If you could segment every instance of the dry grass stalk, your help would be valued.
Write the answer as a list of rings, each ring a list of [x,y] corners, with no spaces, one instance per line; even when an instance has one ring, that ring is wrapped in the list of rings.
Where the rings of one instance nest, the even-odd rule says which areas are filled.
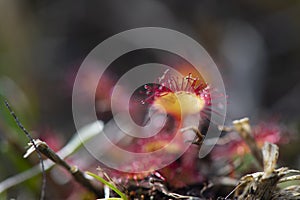
[[[300,199],[300,186],[292,186],[281,189],[278,186],[279,183],[284,182],[296,180],[300,179],[299,175],[287,176],[293,174],[300,174],[300,170],[291,170],[285,167],[275,169],[279,154],[279,150],[277,145],[266,142],[262,149],[264,168],[264,172],[258,172],[246,175],[241,178],[238,185],[236,187],[225,199],[226,199],[233,194],[234,199],[243,200],[267,200],[288,199],[293,200]]]

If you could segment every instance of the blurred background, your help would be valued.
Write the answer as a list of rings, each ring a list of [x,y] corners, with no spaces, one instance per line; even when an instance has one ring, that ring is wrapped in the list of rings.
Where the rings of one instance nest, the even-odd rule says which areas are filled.
[[[228,106],[227,121],[248,116],[254,124],[260,121],[272,121],[284,125],[295,132],[299,131],[300,114],[300,2],[295,0],[281,1],[219,1],[211,0],[182,2],[178,0],[156,1],[137,1],[129,0],[125,2],[113,0],[102,1],[66,0],[56,1],[34,0],[28,1],[0,0],[0,94],[4,95],[11,103],[24,124],[31,132],[34,137],[41,137],[57,149],[61,148],[70,138],[75,131],[72,114],[72,88],[76,73],[82,61],[92,49],[105,39],[122,31],[134,28],[150,26],[170,28],[188,35],[200,43],[212,57],[222,74],[228,95]],[[24,152],[28,140],[24,136],[16,137],[2,120],[0,124],[0,138],[1,146],[0,163],[0,181],[29,168],[30,162],[17,160]],[[113,81],[131,67],[154,59],[145,53],[125,58],[117,64],[107,81]],[[7,193],[8,198],[20,195],[20,199],[29,199],[39,193],[40,179],[28,184],[19,185]],[[290,147],[285,151],[289,152],[284,159],[290,165],[300,168],[299,148]],[[65,198],[66,194],[54,187],[49,191],[59,191],[59,198]],[[110,118],[109,114],[102,117],[105,122]],[[0,106],[0,112],[3,112],[4,107]],[[17,145],[12,149],[11,144]]]

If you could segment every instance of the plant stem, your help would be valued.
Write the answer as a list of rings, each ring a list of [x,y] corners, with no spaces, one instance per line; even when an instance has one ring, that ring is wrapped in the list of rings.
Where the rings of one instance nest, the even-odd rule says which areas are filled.
[[[263,168],[263,158],[262,153],[255,140],[252,134],[250,123],[248,118],[242,118],[244,119],[232,121],[235,129],[244,140],[249,148],[252,154],[255,158],[261,169]]]

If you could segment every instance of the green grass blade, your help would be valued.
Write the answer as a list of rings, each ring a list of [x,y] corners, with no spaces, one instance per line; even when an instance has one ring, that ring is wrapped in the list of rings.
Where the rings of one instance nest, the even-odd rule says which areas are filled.
[[[108,187],[114,191],[124,200],[128,200],[127,196],[122,192],[114,185],[111,183],[107,181],[101,177],[93,173],[87,171],[86,174],[90,175],[91,176],[97,180],[108,186]],[[116,199],[120,199],[118,198],[110,198],[111,200]]]

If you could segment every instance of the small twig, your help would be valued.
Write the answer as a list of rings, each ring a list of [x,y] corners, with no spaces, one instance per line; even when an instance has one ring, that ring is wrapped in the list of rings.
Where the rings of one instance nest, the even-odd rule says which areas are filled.
[[[67,162],[60,158],[60,156],[55,153],[46,143],[40,140],[36,140],[35,142],[37,150],[39,151],[45,156],[51,160],[55,163],[66,169],[74,178],[77,182],[86,188],[91,191],[99,197],[104,193],[100,192],[102,191],[98,189],[86,178],[84,173],[76,166],[70,166]],[[25,155],[28,156],[32,151],[32,149],[28,149],[29,153]]]
[[[193,126],[186,126],[188,127],[181,128],[180,131],[183,132],[187,131],[192,130],[196,135],[195,139],[192,142],[191,140],[192,144],[201,145],[203,141],[205,136],[203,135],[197,127]],[[190,142],[189,140],[188,142]]]
[[[4,102],[10,113],[13,117],[16,123],[29,139],[35,149],[37,150],[37,154],[41,165],[42,171],[42,186],[40,199],[43,200],[45,196],[46,181],[46,177],[44,163],[41,154],[38,150],[34,140],[31,136],[30,134],[25,128],[19,120],[18,118],[10,106],[7,100],[4,100]]]
[[[74,153],[79,149],[82,147],[83,143],[87,142],[89,140],[99,134],[102,133],[103,127],[104,126],[102,121],[96,121],[92,123],[85,126],[81,128],[75,133],[73,138],[60,150],[56,153],[56,154],[60,156],[60,158],[64,159],[68,157]],[[29,179],[37,175],[41,172],[40,167],[41,166],[37,165],[28,170],[8,178],[0,183],[0,193],[6,190],[11,187],[16,185]],[[55,163],[54,163],[49,159],[45,160],[44,159],[45,172],[53,167]],[[79,132],[80,134],[81,132],[80,137],[79,136]]]

